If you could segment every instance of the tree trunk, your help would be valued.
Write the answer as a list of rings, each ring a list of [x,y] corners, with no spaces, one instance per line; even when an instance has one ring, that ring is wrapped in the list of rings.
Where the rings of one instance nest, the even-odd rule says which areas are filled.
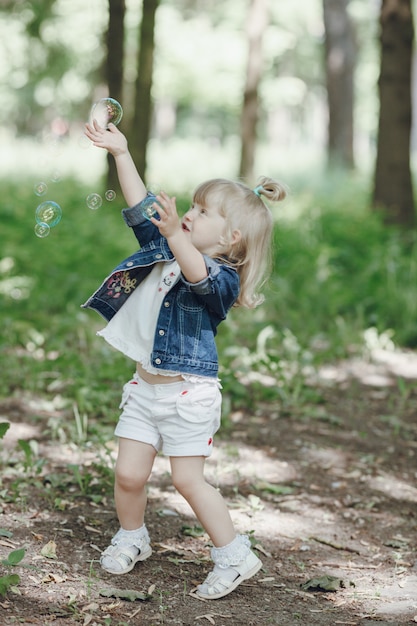
[[[247,23],[247,35],[249,47],[248,52],[246,79],[241,117],[241,158],[239,170],[239,175],[248,181],[254,182],[254,169],[257,133],[257,124],[259,116],[259,96],[258,91],[263,69],[262,42],[263,34],[268,22],[269,0],[251,0]]]
[[[414,31],[411,0],[383,0],[380,15],[380,29],[381,63],[379,81],[380,108],[376,165],[374,182],[373,205],[377,210],[383,211],[386,223],[409,227],[415,225],[415,214],[412,181],[410,167],[410,140],[412,120],[411,87],[411,77]]]
[[[147,163],[146,156],[147,144],[150,136],[152,109],[151,91],[152,87],[154,52],[154,35],[156,11],[159,4],[159,0],[143,0],[143,12],[140,32],[140,36],[138,60],[138,72],[135,87],[135,100],[133,120],[133,127],[130,134],[130,144],[132,156],[140,173],[144,180],[146,176],[146,167]]]
[[[347,10],[350,0],[323,0],[323,10],[325,30],[325,59],[328,107],[328,166],[337,166],[345,168],[354,168],[353,132],[354,126],[354,71],[356,56],[356,46],[353,26]]]
[[[109,23],[106,37],[107,49],[107,54],[105,70],[109,92],[109,96],[122,103],[123,75],[124,28],[125,6],[125,0],[109,0]],[[114,160],[115,159],[108,154],[108,165],[107,184],[109,188],[119,189],[117,175]]]

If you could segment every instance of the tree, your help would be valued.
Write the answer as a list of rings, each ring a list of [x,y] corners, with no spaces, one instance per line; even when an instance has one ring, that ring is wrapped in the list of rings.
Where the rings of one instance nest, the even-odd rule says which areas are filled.
[[[354,124],[353,120],[354,96],[354,72],[356,53],[356,48],[353,25],[348,13],[348,7],[350,0],[323,0],[323,11],[325,30],[325,61],[328,107],[328,161],[330,166],[334,165],[353,169],[354,163],[353,138]]]
[[[146,149],[150,134],[152,110],[152,103],[151,94],[153,75],[154,51],[155,46],[154,37],[156,12],[159,4],[159,0],[143,0],[143,11],[139,37],[138,70],[135,88],[135,99],[133,121],[133,125],[129,133],[131,152],[134,160],[140,173],[145,179],[147,162],[146,157]]]
[[[246,80],[241,117],[241,157],[239,171],[239,175],[249,181],[253,181],[256,143],[257,135],[257,124],[259,116],[259,97],[258,90],[262,74],[263,65],[262,46],[262,37],[268,21],[269,0],[251,0],[247,22],[248,54],[246,76]]]
[[[412,8],[411,0],[383,0],[380,12],[380,38],[381,60],[379,82],[379,90],[380,106],[376,164],[374,180],[373,203],[374,208],[383,212],[386,222],[406,227],[415,226],[415,214],[410,162],[410,141],[412,118],[411,91],[411,75],[414,35]]]
[[[125,6],[125,0],[109,0],[109,17],[108,28],[106,36],[107,50],[105,70],[107,83],[110,97],[111,97],[122,103],[123,73],[124,30]],[[107,182],[108,186],[113,188],[118,186],[118,182],[114,159],[108,154],[108,167]]]

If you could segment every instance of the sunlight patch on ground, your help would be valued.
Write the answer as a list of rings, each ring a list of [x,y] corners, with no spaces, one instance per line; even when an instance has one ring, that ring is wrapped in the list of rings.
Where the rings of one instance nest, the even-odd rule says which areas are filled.
[[[336,468],[342,470],[346,470],[349,465],[348,455],[340,449],[336,448],[318,448],[314,449],[303,449],[305,459],[307,463],[313,463],[318,465],[324,469],[328,470],[332,468]]]
[[[329,364],[319,368],[318,373],[319,379],[325,382],[332,383],[343,383],[353,378],[366,385],[378,387],[382,387],[394,385],[399,377],[412,380],[417,379],[417,353],[399,350],[375,349],[370,352],[368,359],[357,357],[334,364]]]
[[[25,423],[11,423],[10,427],[7,432],[3,441],[5,446],[9,449],[11,448],[15,448],[19,439],[29,440],[39,438],[41,434],[41,430],[40,426],[35,425],[24,422]],[[0,414],[0,421],[7,421],[9,420]]]
[[[417,503],[417,488],[404,481],[402,481],[394,477],[387,474],[381,474],[375,477],[370,476],[365,478],[367,483],[372,489],[383,493],[392,498],[399,500],[404,500]]]

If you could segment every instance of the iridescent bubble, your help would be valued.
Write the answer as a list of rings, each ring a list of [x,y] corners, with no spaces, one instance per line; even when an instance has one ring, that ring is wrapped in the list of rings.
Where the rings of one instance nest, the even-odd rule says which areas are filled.
[[[48,189],[47,185],[45,182],[39,181],[41,182],[37,182],[34,186],[34,191],[37,196],[42,196],[46,194]]]
[[[96,210],[100,208],[102,204],[102,199],[100,195],[96,193],[92,193],[87,196],[86,201],[88,207],[92,210]]]
[[[108,124],[111,123],[118,125],[122,119],[123,113],[122,107],[118,101],[112,98],[103,98],[93,105],[90,116],[90,123],[95,119],[102,128],[108,128]]]
[[[106,200],[111,201],[113,201],[116,197],[116,192],[113,190],[110,189],[105,192],[105,196]]]
[[[156,204],[161,206],[159,202],[153,197],[147,197],[141,202],[140,209],[142,214],[145,218],[149,220],[153,217],[157,216],[158,214],[156,210],[153,205]]]
[[[59,170],[54,170],[51,175],[51,181],[55,183],[57,183],[61,181],[61,174]]]
[[[51,228],[55,226],[60,222],[62,215],[62,210],[59,204],[53,201],[48,200],[44,202],[37,207],[35,214],[36,220],[38,224],[42,223],[47,224]]]
[[[50,227],[47,223],[41,222],[36,222],[34,230],[36,235],[40,238],[44,238],[49,235],[50,231]]]

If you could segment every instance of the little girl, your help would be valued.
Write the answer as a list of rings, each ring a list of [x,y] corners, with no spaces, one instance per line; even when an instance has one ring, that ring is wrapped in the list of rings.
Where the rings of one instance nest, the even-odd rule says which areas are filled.
[[[115,472],[115,502],[120,528],[101,556],[101,566],[111,574],[124,574],[151,555],[150,539],[145,525],[146,487],[155,457],[160,450],[170,458],[173,485],[189,504],[213,543],[211,551],[214,569],[194,592],[200,599],[217,599],[226,595],[261,569],[262,563],[252,551],[249,538],[236,532],[223,496],[203,477],[205,460],[212,452],[214,435],[220,426],[221,399],[215,338],[217,327],[233,306],[255,307],[261,300],[256,290],[264,278],[271,241],[272,217],[261,196],[276,202],[286,197],[284,187],[265,176],[253,190],[240,183],[221,179],[210,180],[197,186],[190,209],[180,221],[175,199],[162,192],[157,196],[148,193],[131,157],[125,136],[112,124],[107,131],[95,122],[86,125],[85,135],[97,146],[105,149],[114,156],[123,195],[129,207],[122,212],[126,224],[132,228],[141,248],[116,267],[84,305],[99,312],[109,323],[98,334],[137,363],[135,375],[124,387],[121,406],[122,410],[115,432],[120,440]],[[152,218],[143,209],[150,200],[156,212]]]

